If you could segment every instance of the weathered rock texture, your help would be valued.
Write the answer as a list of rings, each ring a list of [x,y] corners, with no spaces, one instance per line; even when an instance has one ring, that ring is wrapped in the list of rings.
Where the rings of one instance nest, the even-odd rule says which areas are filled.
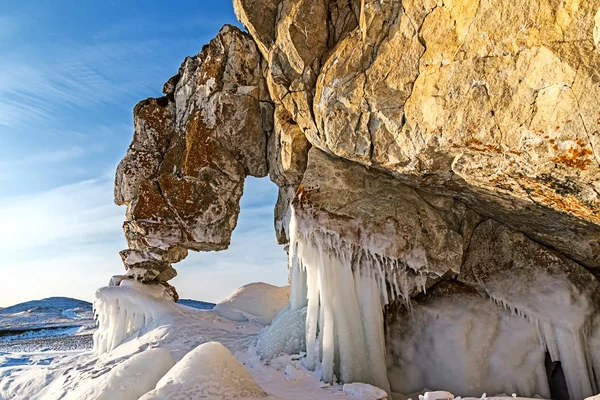
[[[124,231],[130,249],[122,253],[128,275],[143,281],[166,281],[176,275],[169,263],[180,261],[187,255],[187,250],[220,250],[228,248],[232,231],[236,225],[245,177],[249,175],[260,177],[267,175],[267,140],[273,128],[273,108],[262,73],[263,61],[253,40],[237,28],[226,25],[213,40],[196,56],[186,58],[176,75],[168,81],[164,88],[165,98],[143,100],[134,109],[135,135],[127,154],[117,169],[114,202],[128,206]]]
[[[413,326],[389,330],[387,335],[419,335],[448,295],[477,322],[477,305],[485,302],[481,318],[502,327],[522,326],[491,301],[505,304],[541,326],[542,352],[548,351],[553,362],[563,362],[572,399],[599,389],[600,354],[592,353],[590,364],[570,359],[555,346],[550,331],[572,342],[581,349],[600,341],[597,277],[600,269],[600,0],[579,1],[435,0],[234,0],[235,12],[250,34],[228,25],[197,56],[187,58],[176,75],[165,84],[165,97],[143,101],[134,108],[135,137],[116,174],[115,201],[128,207],[124,231],[130,248],[122,253],[128,276],[139,280],[164,282],[176,275],[171,264],[184,258],[189,250],[226,250],[237,219],[245,176],[267,176],[280,188],[275,211],[276,238],[283,245],[290,241],[289,223],[293,207],[297,226],[321,231],[345,246],[364,250],[372,259],[392,260],[416,277],[427,279],[428,297],[418,297],[417,317],[422,319]],[[394,355],[390,375],[410,380],[402,389],[442,385],[445,381],[394,370],[407,362],[398,347],[387,349]],[[387,322],[392,327],[400,306],[389,305]],[[466,369],[464,382],[470,382],[476,372]],[[540,379],[525,392],[549,383]],[[422,286],[416,285],[411,295],[417,295]],[[513,283],[528,281],[527,289]],[[514,360],[504,360],[509,370]]]

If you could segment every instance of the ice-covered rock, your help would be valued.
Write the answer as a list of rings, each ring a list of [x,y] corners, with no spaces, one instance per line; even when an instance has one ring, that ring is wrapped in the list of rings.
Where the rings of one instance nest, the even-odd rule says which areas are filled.
[[[229,351],[220,342],[209,342],[201,345],[190,352],[180,361],[157,383],[155,388],[140,398],[140,400],[161,400],[185,398],[194,399],[198,398],[217,399],[234,399],[239,398],[252,399],[263,398],[267,396],[263,389],[254,381],[250,375]]]
[[[266,325],[270,323],[289,303],[289,286],[281,287],[275,286],[261,282],[255,282],[243,286],[237,289],[227,298],[215,306],[213,311],[223,317],[237,322],[251,321]]]
[[[436,391],[432,392],[427,392],[423,395],[419,395],[419,400],[454,400],[454,395],[446,391]]]
[[[143,284],[131,279],[125,279],[120,281],[118,286],[110,286],[98,289],[95,296],[94,309],[98,324],[98,328],[94,334],[94,352],[103,353],[113,350],[129,337],[150,323],[155,319],[165,315],[176,314],[180,312],[167,289],[161,284]]]
[[[466,260],[458,279],[482,289],[490,298],[513,313],[524,317],[537,327],[543,348],[548,352],[552,362],[560,362],[571,398],[583,398],[598,391],[600,365],[595,363],[599,349],[589,343],[600,298],[600,283],[590,272],[568,258],[534,242],[523,234],[492,220],[487,220],[475,230]]]
[[[343,385],[343,392],[358,398],[362,400],[376,400],[387,399],[388,397],[387,393],[383,390],[379,388],[369,384],[361,383],[348,383]]]
[[[282,354],[294,355],[306,351],[306,321],[307,307],[292,310],[288,307],[281,312],[260,334],[258,340],[256,347],[256,352],[260,355],[262,359],[270,360]]]

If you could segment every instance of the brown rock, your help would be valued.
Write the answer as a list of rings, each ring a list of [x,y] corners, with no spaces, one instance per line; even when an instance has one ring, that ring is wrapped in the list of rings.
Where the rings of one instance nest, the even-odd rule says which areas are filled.
[[[459,273],[463,255],[463,238],[458,231],[454,231],[441,212],[431,206],[413,189],[385,174],[367,169],[355,163],[332,158],[314,147],[309,153],[308,166],[298,195],[293,203],[298,226],[302,229],[312,229],[330,233],[342,241],[379,256],[402,261],[413,270],[439,277],[450,271]]]
[[[196,56],[186,58],[177,74],[166,83],[164,88],[165,98],[144,100],[134,108],[135,134],[130,149],[118,168],[115,189],[115,201],[128,207],[124,229],[130,250],[123,253],[128,276],[144,281],[166,281],[177,275],[170,263],[179,261],[187,255],[187,250],[221,250],[228,247],[232,232],[236,225],[244,179],[248,175],[260,177],[267,175],[267,140],[273,129],[273,108],[266,90],[261,56],[253,40],[234,26],[225,26],[213,40]]]

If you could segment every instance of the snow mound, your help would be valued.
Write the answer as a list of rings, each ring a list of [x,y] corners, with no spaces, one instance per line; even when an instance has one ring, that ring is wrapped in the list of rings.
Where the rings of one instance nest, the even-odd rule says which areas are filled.
[[[7,336],[12,336],[20,334],[29,334],[34,336],[39,335],[35,332],[44,329],[56,329],[79,328],[83,326],[89,328],[94,326],[93,316],[91,304],[80,300],[62,297],[53,297],[45,299],[30,301],[14,305],[0,310],[0,332],[1,340],[9,340]]]
[[[209,342],[201,345],[190,352],[169,371],[158,383],[155,389],[142,396],[139,400],[157,400],[193,398],[227,399],[240,398],[254,399],[268,397],[263,390],[253,379],[248,372],[220,342]]]
[[[242,286],[235,291],[226,299],[214,307],[213,311],[219,315],[230,320],[239,322],[248,321],[256,322],[265,325],[269,324],[289,303],[289,287],[279,287],[261,282],[256,282]]]
[[[119,346],[123,341],[160,316],[168,314],[177,314],[180,310],[171,299],[164,286],[143,284],[133,280],[122,280],[119,286],[111,286],[98,289],[94,303],[95,314],[98,321],[98,329],[94,334],[94,351],[98,353],[104,353],[112,350]]]
[[[369,384],[361,383],[351,383],[343,385],[343,392],[355,397],[359,398],[363,400],[374,400],[387,399],[387,393],[383,390],[375,386]]]
[[[257,354],[263,359],[270,360],[282,354],[295,355],[306,350],[306,335],[305,337],[307,307],[296,310],[292,310],[288,307],[281,312],[273,321],[271,325],[266,327],[260,334],[256,347]]]
[[[92,379],[86,384],[69,393],[65,400],[135,400],[154,388],[159,380],[176,364],[168,349],[158,348],[152,348],[137,354],[118,365],[108,373],[96,379]]]

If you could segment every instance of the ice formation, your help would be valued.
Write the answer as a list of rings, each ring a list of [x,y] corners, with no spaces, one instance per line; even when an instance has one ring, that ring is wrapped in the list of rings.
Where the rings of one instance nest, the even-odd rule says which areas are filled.
[[[600,389],[597,385],[600,381],[600,366],[594,358],[594,354],[598,352],[588,340],[591,334],[591,325],[586,318],[590,311],[586,304],[582,310],[576,309],[557,310],[560,314],[551,319],[546,315],[527,309],[528,304],[536,303],[530,299],[522,301],[517,305],[511,301],[499,298],[491,297],[494,302],[508,311],[514,316],[519,316],[526,319],[535,326],[540,343],[549,354],[553,362],[560,361],[565,377],[570,399],[582,399],[597,393]],[[556,309],[547,303],[547,310],[552,314]],[[557,293],[559,301],[562,293]],[[579,299],[585,298],[581,295]]]
[[[387,393],[381,389],[377,387],[368,384],[362,383],[351,383],[343,385],[343,392],[355,397],[362,399],[369,400],[376,400],[387,399]]]
[[[549,387],[544,364],[545,350],[540,344],[535,326],[525,319],[512,316],[473,290],[469,292],[459,284],[439,284],[432,291],[432,298],[415,302],[411,313],[405,311],[387,326],[387,353],[393,365],[388,370],[393,392],[412,393],[424,388],[441,389],[465,396],[477,396],[485,391],[493,393],[516,393],[527,396],[538,394],[550,399]],[[439,285],[443,285],[448,288],[446,296],[442,294]]]
[[[100,353],[108,352],[120,345],[123,341],[161,315],[171,313],[175,314],[180,311],[162,285],[143,284],[133,280],[126,279],[119,282],[119,286],[110,286],[98,289],[95,295],[94,306],[95,313],[98,323],[98,328],[93,337],[94,351]]]
[[[288,355],[299,354],[306,351],[305,331],[306,323],[306,307],[300,309],[292,310],[289,307],[284,310],[274,319],[272,323],[263,330],[259,336],[256,346],[256,352],[265,360],[270,360],[282,354],[290,354]]]
[[[454,395],[446,391],[436,391],[434,392],[427,392],[423,395],[419,395],[419,400],[454,400]]]
[[[307,221],[303,221],[301,226],[292,207],[292,215],[290,223],[290,243],[291,287],[290,302],[292,311],[307,306],[306,333],[307,363],[309,368],[321,367],[323,381],[334,382],[339,379],[343,382],[363,382],[372,384],[390,392],[385,360],[383,306],[397,299],[409,300],[411,292],[416,288],[424,290],[426,276],[411,270],[406,262],[385,257],[341,240],[334,233],[312,228]]]

